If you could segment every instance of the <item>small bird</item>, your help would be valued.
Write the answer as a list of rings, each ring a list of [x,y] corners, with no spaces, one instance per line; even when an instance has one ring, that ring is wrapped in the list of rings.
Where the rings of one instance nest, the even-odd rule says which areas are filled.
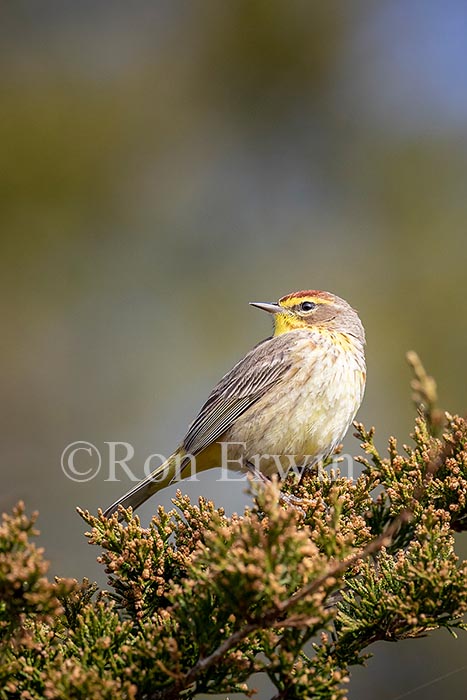
[[[304,470],[332,453],[344,437],[362,401],[366,380],[365,349],[365,332],[357,313],[345,300],[325,291],[310,290],[287,294],[274,303],[251,302],[252,305],[273,315],[274,333],[251,350],[218,382],[189,428],[185,437],[173,455],[103,513],[108,518],[119,506],[137,508],[153,494],[177,480],[214,467],[231,466],[252,471],[265,480],[277,473],[283,476],[291,466]]]

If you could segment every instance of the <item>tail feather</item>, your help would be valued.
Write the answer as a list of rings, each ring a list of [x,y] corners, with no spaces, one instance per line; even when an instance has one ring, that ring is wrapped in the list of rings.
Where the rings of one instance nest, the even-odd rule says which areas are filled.
[[[117,500],[104,511],[104,516],[109,517],[116,511],[120,505],[126,509],[130,507],[134,510],[144,503],[145,501],[155,493],[169,485],[174,479],[183,469],[183,455],[177,451],[143,480],[128,492]]]

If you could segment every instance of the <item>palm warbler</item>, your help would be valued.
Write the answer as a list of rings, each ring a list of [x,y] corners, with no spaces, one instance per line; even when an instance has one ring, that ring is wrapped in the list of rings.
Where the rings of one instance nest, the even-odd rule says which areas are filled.
[[[219,381],[189,428],[184,440],[171,457],[104,512],[107,517],[119,506],[137,508],[153,494],[176,480],[210,468],[230,465],[252,470],[266,478],[278,472],[282,477],[291,466],[309,467],[332,452],[342,440],[362,401],[366,376],[364,349],[365,339],[364,328],[355,310],[343,299],[325,291],[301,291],[283,297],[276,303],[253,303],[251,304],[274,315],[274,335],[257,345]]]

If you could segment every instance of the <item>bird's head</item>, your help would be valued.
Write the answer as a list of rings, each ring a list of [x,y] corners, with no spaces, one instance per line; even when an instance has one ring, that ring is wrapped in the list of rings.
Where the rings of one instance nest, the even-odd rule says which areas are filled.
[[[310,329],[314,328],[344,333],[354,337],[364,344],[365,340],[364,329],[356,311],[343,299],[329,292],[313,290],[307,290],[289,294],[272,303],[266,302],[249,302],[253,305],[274,315],[274,335],[278,335],[298,329]]]

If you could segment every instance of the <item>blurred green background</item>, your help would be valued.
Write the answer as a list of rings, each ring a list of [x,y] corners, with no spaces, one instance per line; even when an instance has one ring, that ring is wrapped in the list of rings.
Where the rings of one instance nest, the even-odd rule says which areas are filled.
[[[368,387],[359,419],[377,426],[380,447],[391,432],[406,442],[413,418],[404,353],[414,347],[439,382],[442,405],[453,412],[466,410],[467,299],[466,294],[467,222],[467,5],[460,0],[317,2],[271,0],[119,2],[16,2],[0,8],[0,191],[1,243],[0,272],[2,319],[1,368],[2,484],[0,508],[9,510],[20,498],[40,513],[41,540],[52,563],[51,574],[104,579],[82,534],[85,528],[73,508],[106,506],[131,485],[122,471],[120,483],[106,482],[106,441],[126,441],[135,446],[132,469],[142,476],[144,459],[152,452],[170,453],[215,381],[250,347],[270,333],[269,320],[246,304],[251,300],[273,300],[294,289],[323,288],[345,297],[360,311],[368,336]],[[465,694],[467,636],[455,641],[442,632],[422,641],[378,645],[367,670],[354,670],[350,699],[435,698]],[[93,442],[103,453],[103,467],[95,479],[80,484],[65,477],[59,464],[62,448],[78,439]],[[194,496],[204,492],[231,511],[244,507],[243,484],[218,484],[210,473],[183,489]],[[159,502],[169,506],[175,488],[140,509],[146,522]],[[345,449],[356,452],[359,444],[350,436]],[[467,557],[464,536],[459,547]]]

